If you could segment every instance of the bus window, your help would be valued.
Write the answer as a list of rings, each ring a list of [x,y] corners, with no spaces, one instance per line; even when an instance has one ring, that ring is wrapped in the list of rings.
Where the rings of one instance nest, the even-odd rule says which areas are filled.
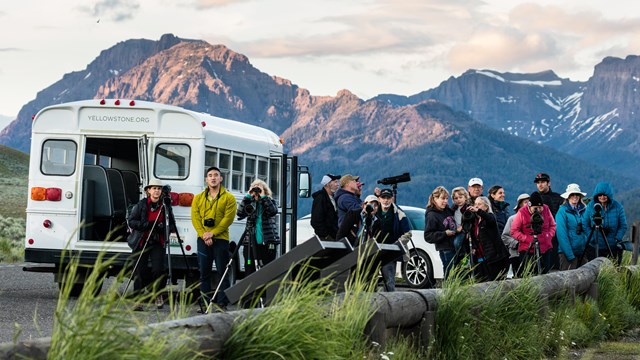
[[[210,167],[218,167],[217,155],[217,151],[213,149],[207,149],[205,153],[205,168],[204,166],[205,171]]]
[[[75,167],[77,151],[77,147],[76,143],[70,140],[48,140],[44,142],[42,150],[40,170],[45,175],[58,175],[67,176],[73,174],[75,171]]]
[[[280,196],[281,172],[280,170],[281,162],[279,158],[275,159],[270,159],[270,164],[269,179],[268,183],[273,193],[273,198],[279,200]]]
[[[258,161],[258,178],[266,182],[268,178],[268,160],[265,158],[259,158]]]
[[[242,175],[243,167],[243,156],[234,153],[233,158],[233,164],[232,173],[231,190],[235,190],[240,192],[244,192],[242,181],[243,179]],[[247,186],[249,185],[251,184],[247,184]]]
[[[219,168],[223,177],[223,186],[228,189],[230,189],[230,181],[231,157],[230,153],[221,151],[220,149],[219,164],[218,168]]]
[[[154,166],[154,174],[157,179],[185,179],[189,176],[190,153],[190,147],[184,144],[166,144],[159,144],[156,148]]]
[[[245,180],[245,187],[249,187],[252,182],[256,179],[256,161],[255,157],[252,157],[247,155],[245,159],[245,170],[244,174]]]

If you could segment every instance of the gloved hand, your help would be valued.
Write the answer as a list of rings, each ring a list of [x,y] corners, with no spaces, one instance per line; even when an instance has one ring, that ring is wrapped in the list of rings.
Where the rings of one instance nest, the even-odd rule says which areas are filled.
[[[157,221],[155,227],[156,225],[156,231],[164,231],[165,227],[164,222]]]

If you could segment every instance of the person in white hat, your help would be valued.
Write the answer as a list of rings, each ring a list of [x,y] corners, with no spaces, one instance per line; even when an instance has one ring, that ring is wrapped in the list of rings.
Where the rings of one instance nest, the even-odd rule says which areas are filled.
[[[313,228],[316,235],[322,240],[328,241],[335,240],[338,229],[338,216],[337,205],[334,196],[340,185],[339,181],[341,177],[340,175],[326,174],[321,181],[322,188],[312,194],[313,201],[312,206],[310,223]]]
[[[483,180],[480,178],[474,177],[469,180],[467,189],[469,193],[470,196],[469,201],[469,205],[473,205],[477,197],[482,196],[483,190]]]
[[[156,295],[156,305],[159,310],[165,305],[162,293],[166,280],[164,262],[165,246],[165,233],[164,229],[165,219],[165,213],[162,209],[162,203],[161,198],[163,185],[159,180],[151,179],[144,189],[147,196],[139,201],[133,208],[127,220],[128,225],[133,232],[142,233],[138,242],[132,245],[132,250],[138,260],[138,264],[134,270],[134,292],[139,295],[145,287],[152,286],[152,293]],[[143,311],[142,304],[135,304],[134,311]],[[149,273],[148,265],[151,261],[151,273]]]
[[[578,184],[572,183],[567,186],[566,190],[561,196],[564,200],[555,217],[556,223],[556,234],[558,241],[558,253],[560,265],[560,270],[564,270],[575,269],[587,263],[587,258],[583,256],[586,245],[587,237],[587,233],[584,228],[584,218],[586,206],[582,200],[587,193],[582,192]]]

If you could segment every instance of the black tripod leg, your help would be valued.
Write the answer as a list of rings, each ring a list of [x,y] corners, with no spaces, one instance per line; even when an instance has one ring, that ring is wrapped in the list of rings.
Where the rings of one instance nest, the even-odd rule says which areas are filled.
[[[585,244],[585,248],[578,262],[578,266],[583,263],[583,260],[586,255],[589,244],[593,236],[593,228],[592,228]],[[598,257],[597,256],[598,247],[596,243],[596,246],[594,247],[595,251],[594,258]]]

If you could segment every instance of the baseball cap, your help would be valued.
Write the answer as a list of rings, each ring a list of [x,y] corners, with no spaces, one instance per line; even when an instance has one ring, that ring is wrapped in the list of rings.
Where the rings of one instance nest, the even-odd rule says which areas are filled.
[[[550,177],[548,174],[544,173],[538,173],[536,176],[535,180],[534,178],[534,183],[536,183],[540,181],[550,181]]]
[[[482,179],[478,178],[471,178],[468,183],[468,186],[472,186],[477,185],[483,186],[483,182]]]
[[[374,195],[368,195],[365,199],[364,201],[365,203],[369,203],[373,201],[379,202],[378,198]]]
[[[321,181],[321,185],[324,186],[330,182],[334,180],[338,180],[342,177],[339,175],[328,174],[324,175]]]
[[[542,197],[540,193],[536,191],[536,192],[531,193],[529,200],[531,206],[543,206],[543,202]]]
[[[380,193],[379,197],[393,197],[393,193],[391,189],[387,188],[385,188],[380,190]]]
[[[353,180],[353,181],[357,181],[359,180],[359,176],[355,176],[350,174],[345,174],[347,175],[342,176],[340,180],[340,186],[343,187],[349,182]]]

